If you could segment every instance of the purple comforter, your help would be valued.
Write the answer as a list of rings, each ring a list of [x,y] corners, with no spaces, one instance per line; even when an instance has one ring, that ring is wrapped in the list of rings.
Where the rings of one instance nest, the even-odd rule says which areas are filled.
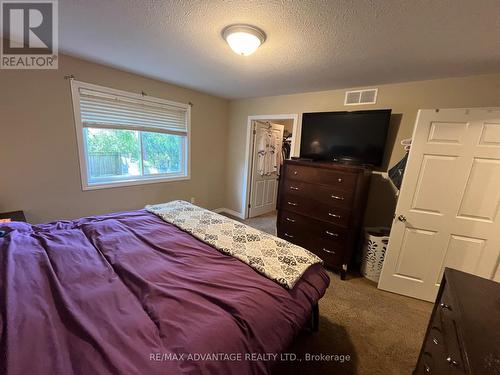
[[[23,223],[0,224],[0,229],[10,232],[0,242],[0,373],[16,374],[142,374],[250,374],[269,373],[272,363],[256,356],[250,359],[248,353],[278,353],[286,350],[295,335],[307,321],[312,307],[323,295],[330,280],[320,265],[309,268],[293,290],[289,291],[257,273],[244,263],[221,253],[144,210],[136,211],[33,226]]]

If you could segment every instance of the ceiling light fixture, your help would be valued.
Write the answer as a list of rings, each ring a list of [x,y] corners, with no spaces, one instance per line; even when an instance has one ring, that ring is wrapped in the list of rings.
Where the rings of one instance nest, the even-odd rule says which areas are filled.
[[[247,56],[255,52],[260,45],[266,40],[266,34],[261,30],[255,26],[240,24],[233,25],[230,25],[223,29],[222,36],[234,52],[239,55]]]

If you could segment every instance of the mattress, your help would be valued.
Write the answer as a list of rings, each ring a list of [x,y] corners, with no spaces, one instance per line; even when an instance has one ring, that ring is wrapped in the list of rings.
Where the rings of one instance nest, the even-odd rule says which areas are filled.
[[[222,253],[145,210],[139,210],[37,225],[15,222],[0,225],[5,234],[0,240],[0,372],[12,375],[25,374],[269,374],[277,358],[272,355],[284,352],[309,318],[312,308],[324,294],[329,282],[328,276],[320,264],[310,267],[291,291],[263,276],[235,258]]]

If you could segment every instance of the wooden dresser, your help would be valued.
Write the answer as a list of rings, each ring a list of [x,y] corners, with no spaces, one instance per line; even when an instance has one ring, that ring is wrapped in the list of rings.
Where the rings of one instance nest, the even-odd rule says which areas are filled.
[[[26,220],[25,215],[23,211],[12,211],[10,212],[6,212],[0,213],[0,222],[3,220],[18,221],[22,222],[26,222]]]
[[[414,374],[476,374],[480,375],[495,374],[500,374],[500,284],[496,282],[452,269],[446,268],[439,291]]]
[[[313,252],[323,259],[327,267],[341,271],[341,279],[345,279],[345,274],[348,266],[351,262],[352,255],[360,237],[360,230],[366,202],[371,171],[361,167],[341,165],[333,163],[313,162],[294,160],[286,160],[283,167],[279,186],[277,232],[279,237],[301,246]]]

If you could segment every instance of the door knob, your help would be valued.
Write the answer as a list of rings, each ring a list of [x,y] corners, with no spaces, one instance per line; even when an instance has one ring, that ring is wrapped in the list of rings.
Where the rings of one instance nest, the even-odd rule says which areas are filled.
[[[406,222],[407,218],[403,215],[399,215],[398,218],[398,220],[402,222]]]

